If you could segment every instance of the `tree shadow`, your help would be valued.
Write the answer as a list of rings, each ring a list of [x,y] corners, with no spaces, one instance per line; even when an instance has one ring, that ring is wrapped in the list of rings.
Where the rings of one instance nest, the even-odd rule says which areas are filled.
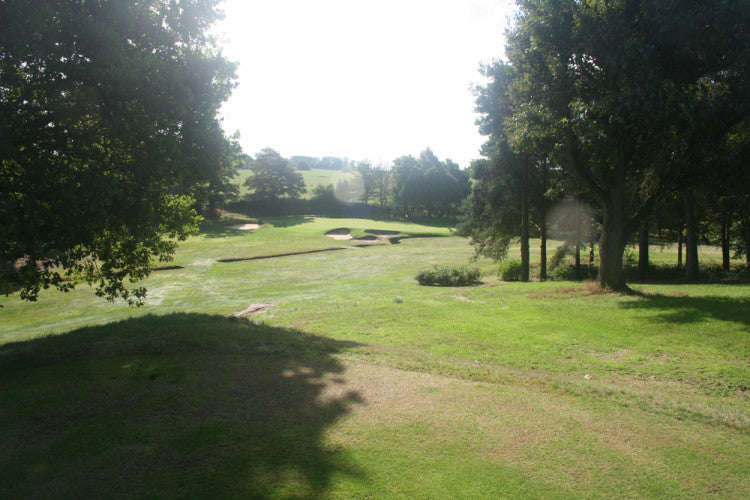
[[[343,367],[335,356],[357,345],[309,335],[298,331],[253,324],[245,319],[193,314],[173,314],[164,316],[149,316],[0,347],[0,438],[6,449],[0,453],[0,489],[13,497],[81,497],[93,495],[140,497],[204,496],[209,497],[317,497],[325,495],[334,474],[362,477],[345,450],[325,444],[324,433],[360,400],[358,393],[347,390]]]
[[[654,319],[654,321],[682,324],[697,323],[710,319],[732,322],[740,324],[746,328],[750,328],[750,297],[700,296],[679,296],[656,294],[640,294],[640,300],[625,301],[621,302],[620,306],[627,309],[639,309],[657,311],[661,312]]]
[[[268,217],[267,220],[273,227],[280,228],[285,228],[314,222],[314,216],[275,216],[273,217]]]

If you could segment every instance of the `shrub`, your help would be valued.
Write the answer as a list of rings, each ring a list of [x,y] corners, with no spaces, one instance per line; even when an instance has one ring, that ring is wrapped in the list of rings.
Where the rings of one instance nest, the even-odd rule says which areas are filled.
[[[550,279],[558,281],[569,281],[591,279],[595,278],[598,274],[598,265],[582,264],[580,265],[578,278],[576,278],[575,268],[574,264],[567,264],[565,265],[561,265],[555,268],[549,275]]]
[[[416,278],[420,285],[437,286],[465,286],[477,284],[481,275],[481,271],[475,267],[470,267],[460,266],[452,268],[447,265],[445,266],[435,266],[431,269],[427,268],[419,272],[416,276]]]
[[[501,262],[499,268],[499,272],[498,274],[503,281],[520,281],[522,274],[522,268],[521,261],[516,259],[506,259]]]

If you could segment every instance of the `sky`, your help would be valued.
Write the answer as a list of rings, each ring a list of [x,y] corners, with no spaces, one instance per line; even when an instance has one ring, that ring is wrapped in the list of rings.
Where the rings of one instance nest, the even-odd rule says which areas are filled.
[[[223,127],[229,135],[238,130],[244,152],[252,155],[268,146],[286,156],[336,156],[388,166],[397,156],[416,155],[429,146],[441,160],[450,158],[464,168],[479,155],[478,150],[484,139],[477,131],[471,85],[484,83],[478,67],[503,56],[504,31],[512,14],[512,0],[225,0],[222,6],[226,16],[214,29],[219,36],[225,57],[238,63],[238,86],[222,108]]]

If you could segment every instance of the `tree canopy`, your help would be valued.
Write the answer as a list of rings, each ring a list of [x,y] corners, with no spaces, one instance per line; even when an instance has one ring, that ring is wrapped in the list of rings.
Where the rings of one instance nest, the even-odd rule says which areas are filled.
[[[256,155],[254,160],[250,162],[250,168],[253,172],[251,176],[246,179],[245,184],[254,190],[253,197],[262,201],[277,200],[283,197],[295,198],[306,192],[303,176],[291,166],[289,160],[283,157],[276,151],[270,148],[265,148]]]
[[[0,5],[3,28],[0,32],[0,216],[4,225],[0,237],[0,286],[6,295],[20,289],[22,298],[34,300],[41,289],[53,286],[66,291],[82,280],[97,286],[97,293],[110,299],[119,297],[138,302],[145,294],[143,287],[132,290],[125,286],[148,275],[156,261],[170,260],[178,241],[196,230],[195,198],[202,194],[206,203],[219,189],[215,180],[224,176],[235,152],[216,119],[218,108],[232,91],[235,65],[225,60],[206,31],[219,16],[215,0],[142,0],[138,2],[42,0],[4,0]]]
[[[747,1],[699,0],[680,1],[518,0],[519,12],[508,34],[506,70],[489,74],[491,81],[477,100],[485,117],[480,123],[483,133],[490,135],[485,151],[492,160],[507,161],[497,156],[507,142],[514,155],[503,153],[507,159],[527,155],[538,160],[540,152],[557,159],[564,173],[575,179],[576,189],[586,193],[602,210],[601,262],[598,273],[601,286],[626,290],[622,266],[624,246],[661,199],[673,189],[684,189],[722,165],[711,161],[711,149],[739,122],[749,115],[748,68],[750,41],[750,9]],[[538,147],[551,140],[551,147]],[[492,183],[496,177],[485,176]]]
[[[398,208],[408,213],[423,213],[430,216],[446,216],[457,212],[461,202],[469,192],[468,174],[459,168],[457,164],[449,160],[441,162],[430,149],[425,149],[418,158],[409,155],[400,157],[394,160],[392,172],[393,181],[394,201]]]

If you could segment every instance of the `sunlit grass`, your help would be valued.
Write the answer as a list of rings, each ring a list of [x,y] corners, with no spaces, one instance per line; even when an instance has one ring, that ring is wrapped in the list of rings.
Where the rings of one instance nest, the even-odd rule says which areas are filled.
[[[88,496],[104,490],[115,496],[190,496],[474,498],[489,497],[750,497],[750,425],[748,332],[750,327],[750,285],[633,285],[642,295],[603,294],[583,282],[499,283],[494,263],[480,258],[483,286],[458,288],[420,287],[413,277],[423,266],[468,264],[474,249],[443,227],[380,220],[269,217],[257,231],[241,232],[216,225],[181,246],[175,261],[185,268],[154,273],[145,283],[150,290],[146,305],[138,310],[104,302],[85,288],[66,294],[45,291],[36,304],[4,298],[0,318],[0,441],[0,489],[7,497]],[[328,230],[342,227],[361,237],[367,229],[397,231],[412,238],[360,248],[324,236]],[[221,317],[260,302],[276,304],[267,312],[244,320]],[[216,259],[267,256],[295,251],[297,255],[225,262]],[[653,248],[650,254],[676,260],[675,254]],[[329,247],[345,249],[319,253],[301,253]]]

